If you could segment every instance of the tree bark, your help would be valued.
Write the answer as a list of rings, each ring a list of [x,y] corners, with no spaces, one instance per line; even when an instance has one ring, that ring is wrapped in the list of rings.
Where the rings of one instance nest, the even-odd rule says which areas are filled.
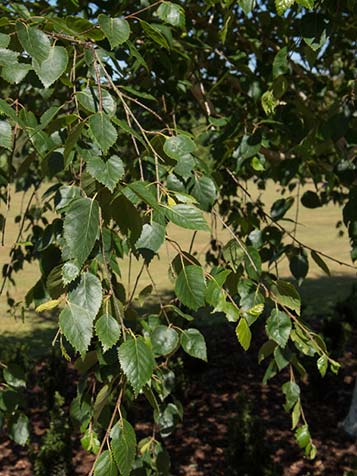
[[[350,407],[348,414],[344,421],[342,423],[342,427],[346,433],[352,437],[357,437],[357,378],[356,378],[354,390]]]

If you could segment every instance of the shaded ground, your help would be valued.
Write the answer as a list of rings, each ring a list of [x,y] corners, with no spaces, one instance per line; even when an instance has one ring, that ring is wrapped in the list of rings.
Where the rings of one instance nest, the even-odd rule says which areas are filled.
[[[260,384],[265,369],[258,367],[254,356],[255,350],[248,354],[238,351],[234,334],[227,329],[227,333],[216,337],[210,344],[211,366],[195,374],[194,382],[189,385],[184,406],[186,410],[184,425],[180,427],[168,444],[173,463],[173,474],[190,476],[219,475],[230,476],[226,471],[225,452],[232,435],[227,430],[235,415],[239,413],[236,396],[243,390],[253,401],[256,412],[264,420],[267,431],[267,439],[272,451],[273,460],[283,469],[283,476],[342,476],[344,471],[350,469],[353,458],[356,454],[357,446],[343,435],[338,425],[347,413],[353,388],[353,378],[357,373],[356,356],[347,350],[342,360],[344,367],[337,377],[329,376],[322,381],[317,375],[309,385],[302,385],[304,410],[318,449],[318,455],[314,463],[304,459],[289,428],[290,420],[282,408],[283,400],[279,386],[287,379],[287,375],[275,379],[267,386]],[[357,341],[356,333],[349,344],[353,350]]]
[[[350,469],[357,446],[342,434],[337,425],[347,413],[352,391],[354,377],[357,373],[356,356],[352,354],[357,342],[357,333],[352,336],[342,359],[343,367],[338,376],[329,375],[322,381],[313,370],[309,385],[302,385],[304,410],[310,425],[318,451],[317,459],[313,462],[306,461],[295,442],[289,427],[291,421],[282,408],[283,399],[279,387],[288,377],[284,374],[267,386],[260,384],[264,369],[256,364],[258,342],[247,355],[239,349],[233,330],[228,323],[221,326],[210,326],[204,330],[208,341],[210,365],[185,358],[185,382],[180,391],[185,410],[184,424],[179,426],[176,432],[165,441],[171,455],[173,476],[230,476],[225,459],[226,450],[232,435],[232,425],[235,417],[240,411],[237,401],[238,394],[243,391],[250,397],[257,413],[264,421],[267,432],[267,441],[272,457],[278,468],[283,468],[280,474],[284,476],[342,476],[345,470]],[[29,460],[25,450],[2,437],[0,443],[0,476],[32,476]],[[46,403],[43,399],[42,390],[38,385],[32,389],[31,397],[33,405],[31,420],[37,436],[42,435],[47,425]],[[92,457],[80,450],[77,441],[74,458],[77,475],[87,475],[91,466]],[[75,373],[71,370],[67,379],[70,383],[68,393],[74,392]],[[147,430],[149,426],[144,420],[138,427],[139,432]],[[35,371],[41,375],[41,365]],[[145,412],[140,411],[145,421]]]

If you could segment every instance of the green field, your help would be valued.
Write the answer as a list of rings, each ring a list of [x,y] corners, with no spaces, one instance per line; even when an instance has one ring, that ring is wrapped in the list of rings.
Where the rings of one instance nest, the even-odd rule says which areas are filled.
[[[314,248],[345,262],[351,263],[349,252],[349,245],[347,235],[338,238],[338,230],[335,225],[341,218],[341,209],[331,204],[320,209],[307,209],[300,206],[298,215],[297,238],[304,243]],[[312,262],[310,262],[309,278],[303,285],[302,289],[306,302],[311,306],[320,308],[347,295],[356,273],[353,269],[341,266],[334,262],[327,261],[331,271],[331,278],[324,276],[322,271]],[[56,322],[50,318],[38,315],[32,310],[26,312],[23,320],[9,315],[6,303],[6,296],[2,295],[0,299],[0,328],[1,342],[16,337],[25,337],[34,346],[38,348],[52,336],[56,334]],[[7,213],[3,204],[0,205],[0,212],[7,215],[7,222],[5,238],[5,246],[0,247],[0,267],[7,262],[10,249],[16,239],[19,229],[19,225],[15,223],[15,218],[23,209],[29,194],[24,197],[19,193],[13,194],[10,209]],[[168,275],[168,267],[176,252],[172,245],[163,245],[160,258],[155,258],[150,266],[151,274],[155,282],[157,292],[161,294],[172,287]],[[21,300],[38,278],[39,274],[36,266],[27,265],[18,276],[16,286],[11,285],[7,287],[16,300]],[[271,183],[266,191],[258,191],[253,184],[249,184],[249,191],[256,198],[259,194],[262,201],[269,207],[275,200],[281,196],[279,188]],[[168,233],[170,237],[179,243],[182,249],[188,250],[193,235],[191,231],[178,228],[171,226]],[[193,250],[197,253],[198,259],[204,259],[204,255],[209,246],[210,236],[208,232],[199,232],[195,238]],[[137,273],[141,265],[133,258],[131,268],[130,279],[132,288]],[[279,264],[279,275],[286,278],[290,276],[287,259]],[[151,282],[150,277],[144,271],[137,289],[137,293]],[[120,264],[123,271],[123,281],[126,285],[129,280],[129,266],[127,261]],[[295,219],[296,209],[294,205],[286,217]],[[35,199],[40,203],[42,193],[44,189],[40,189]],[[285,222],[286,229],[292,230],[293,226],[292,222]],[[228,235],[227,231],[221,231],[221,239],[227,239]],[[27,237],[25,232],[23,238]]]

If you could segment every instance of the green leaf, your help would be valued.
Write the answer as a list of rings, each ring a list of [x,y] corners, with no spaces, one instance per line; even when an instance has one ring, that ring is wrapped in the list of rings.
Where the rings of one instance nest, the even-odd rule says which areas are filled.
[[[76,199],[80,198],[81,196],[81,191],[78,187],[74,186],[71,186],[63,185],[58,191],[55,198],[55,202],[56,210],[58,211],[62,211],[71,203]]]
[[[11,125],[6,121],[2,121],[1,119],[0,124],[0,147],[3,147],[11,151],[13,146],[12,134],[12,130]]]
[[[196,230],[200,230],[209,231],[209,227],[201,211],[192,205],[186,204],[179,204],[171,207],[165,207],[165,213],[168,219],[175,224],[183,228]]]
[[[156,15],[163,21],[175,27],[179,27],[183,29],[185,28],[185,14],[184,10],[181,6],[168,1],[164,1],[159,7],[156,12]]]
[[[273,78],[275,78],[283,74],[286,74],[289,70],[289,65],[287,57],[287,47],[284,47],[279,50],[274,59],[273,64],[272,71],[273,69]]]
[[[291,355],[289,352],[289,349],[283,349],[277,346],[274,350],[274,358],[279,371],[283,370],[290,363]]]
[[[263,171],[266,169],[265,165],[266,161],[264,157],[265,156],[260,155],[258,156],[254,156],[251,160],[251,165],[254,170],[259,171],[257,172]]]
[[[177,423],[182,417],[182,412],[181,408],[177,405],[173,403],[168,403],[165,407],[161,407],[159,410],[154,412],[154,418],[161,436],[163,438],[167,438],[175,429]]]
[[[195,167],[196,162],[194,158],[191,154],[188,154],[181,156],[176,165],[174,168],[174,172],[185,180],[191,177],[193,168]]]
[[[291,332],[291,338],[295,345],[298,350],[302,353],[311,357],[315,355],[316,351],[316,349],[312,343],[310,339],[302,330],[297,327]]]
[[[85,89],[76,93],[79,104],[86,110],[92,113],[96,113],[99,112],[99,95],[98,88],[90,86],[85,88]],[[113,98],[107,90],[101,87],[101,93],[102,107],[104,112],[110,116],[115,115],[116,111],[116,103]]]
[[[63,106],[51,106],[41,115],[40,122],[40,127],[41,129],[45,129],[55,118],[61,110],[62,110]]]
[[[273,204],[270,211],[271,218],[275,221],[276,221],[282,218],[291,207],[292,206],[294,202],[294,198],[292,197],[287,198],[287,199],[283,198],[276,200]]]
[[[3,48],[7,48],[10,42],[10,36],[6,34],[2,33],[0,33],[0,47]]]
[[[184,156],[194,151],[196,147],[194,142],[186,135],[177,135],[179,136],[168,137],[165,142],[163,149],[167,156],[174,159],[178,161]]]
[[[193,197],[196,198],[199,204],[200,208],[208,212],[216,200],[217,192],[216,187],[214,181],[210,177],[206,176],[202,176],[197,181],[196,179],[193,187],[190,192]]]
[[[156,356],[162,356],[167,355],[176,350],[179,343],[179,337],[176,331],[173,329],[163,325],[159,325],[161,326],[156,327],[151,335],[152,348]]]
[[[245,351],[249,349],[251,341],[252,335],[249,327],[247,322],[245,318],[241,318],[237,327],[236,328],[236,334],[239,341],[239,342]]]
[[[300,249],[298,253],[293,255],[290,259],[289,265],[290,269],[291,272],[298,282],[300,284],[306,276],[308,272],[309,267],[308,260],[306,253],[303,249]]]
[[[246,15],[247,15],[254,9],[256,2],[256,0],[238,0],[238,3],[239,5],[242,9],[245,14]]]
[[[284,12],[294,4],[295,0],[275,0],[275,4],[278,15],[283,15]]]
[[[223,290],[221,290],[218,301],[214,308],[213,312],[222,312],[225,314],[226,318],[229,322],[237,322],[238,320],[241,316],[238,307],[231,302],[226,300],[227,296],[227,293]]]
[[[121,333],[120,325],[114,317],[107,313],[104,314],[97,320],[95,325],[96,333],[102,345],[104,353],[119,341]]]
[[[74,289],[69,292],[66,306],[62,311],[59,317],[61,331],[72,346],[83,355],[85,354],[91,341],[93,330],[93,322],[99,310],[102,300],[102,289],[101,284],[98,278],[89,272],[82,274],[80,282]]]
[[[181,345],[185,352],[191,356],[202,360],[207,361],[207,352],[205,340],[202,334],[196,329],[190,328],[182,332],[181,339]]]
[[[311,438],[309,430],[308,425],[303,425],[296,430],[295,435],[298,444],[300,448],[305,448],[310,442]]]
[[[137,249],[146,249],[150,250],[155,253],[159,250],[165,239],[165,227],[155,222],[148,224],[144,224],[142,230],[141,234],[135,245]]]
[[[32,70],[32,66],[28,64],[22,63],[17,63],[16,65],[6,66],[3,67],[1,71],[1,76],[8,82],[12,84],[19,84],[26,76],[29,71]]]
[[[324,353],[317,361],[317,367],[322,377],[324,377],[326,374],[328,366],[328,360],[326,355]]]
[[[155,190],[150,183],[139,181],[128,184],[128,190],[133,192],[142,201],[150,206],[154,209],[159,209],[159,205],[154,191]],[[126,188],[123,191],[126,196]],[[128,196],[129,200],[131,198]]]
[[[329,268],[325,261],[322,258],[318,253],[313,250],[311,252],[311,256],[315,263],[329,276],[331,276]]]
[[[205,299],[207,303],[213,306],[217,306],[222,290],[223,286],[227,278],[231,274],[231,270],[223,270],[218,273],[213,275],[209,280],[206,288],[205,295]]]
[[[87,198],[79,198],[72,201],[66,211],[64,222],[64,237],[70,258],[75,259],[79,267],[81,267],[89,255],[93,248],[99,232],[99,207],[96,200]]]
[[[28,441],[30,435],[29,430],[29,420],[27,416],[21,413],[15,420],[11,422],[9,430],[9,435],[16,443],[20,445],[25,446]]]
[[[3,370],[3,374],[5,382],[9,385],[16,388],[23,388],[26,386],[26,382],[25,375],[23,369],[16,364],[10,364]]]
[[[341,364],[336,361],[332,360],[332,362],[330,359],[330,368],[333,373],[337,375],[341,367]]]
[[[100,27],[107,38],[108,39],[112,49],[122,44],[128,40],[130,35],[130,28],[129,24],[125,19],[119,18],[112,18],[103,14],[99,14],[98,20]]]
[[[165,309],[170,310],[171,310],[179,316],[186,320],[190,322],[195,319],[192,316],[185,313],[180,309],[176,306],[171,304],[169,304],[165,306]]]
[[[89,129],[92,136],[98,145],[102,150],[105,154],[109,149],[110,147],[114,145],[117,139],[117,132],[115,128],[111,122],[107,114],[99,112],[89,117]]]
[[[116,199],[111,202],[110,207],[110,212],[112,216],[119,228],[122,234],[129,237],[130,243],[134,244],[140,236],[142,228],[142,224],[141,217],[138,211],[134,205],[123,195],[119,195]]]
[[[274,309],[271,314],[267,321],[266,326],[266,330],[268,337],[276,342],[279,346],[284,348],[286,346],[292,327],[291,320],[288,315],[283,312]]]
[[[290,309],[294,311],[299,315],[301,310],[301,299],[299,294],[295,287],[291,283],[282,280],[278,280],[271,288],[271,292],[273,293],[275,300],[276,298],[277,303]]]
[[[264,111],[267,116],[274,114],[275,110],[279,103],[279,102],[274,96],[273,92],[269,90],[262,95],[261,99],[261,103]]]
[[[244,262],[247,273],[249,277],[254,280],[258,280],[262,272],[262,264],[260,255],[258,250],[252,246],[248,246],[244,255]]]
[[[237,156],[238,161],[237,162],[237,171],[245,159],[251,158],[258,154],[261,147],[261,138],[254,135],[244,135],[238,148],[235,152],[233,156]]]
[[[176,280],[175,289],[176,297],[186,306],[193,310],[196,310],[205,305],[205,290],[206,288],[203,270],[200,266],[194,265],[190,265],[186,266],[183,266]]]
[[[111,438],[111,446],[114,457],[119,469],[121,476],[128,476],[131,474],[132,466],[134,462],[136,453],[136,435],[134,429],[128,421],[124,419],[120,419],[112,429],[110,434]]]
[[[76,16],[64,15],[63,18],[51,16],[46,18],[47,21],[53,23],[57,31],[67,34],[76,38],[79,37],[81,38],[79,39],[88,38],[95,41],[101,40],[105,37],[101,30],[94,28],[94,25],[88,20],[78,15]],[[70,0],[74,3],[77,3],[77,7],[79,6],[77,0]]]
[[[71,155],[71,153],[76,146],[81,136],[83,127],[84,127],[84,122],[80,122],[69,131],[67,139],[65,144],[64,153],[63,153],[65,162],[66,164]]]
[[[297,3],[302,6],[308,9],[313,9],[314,7],[315,0],[296,0],[296,4]]]
[[[21,22],[16,22],[16,29],[18,38],[22,46],[26,52],[36,60],[40,64],[45,61],[48,57],[50,53],[51,44],[49,39],[47,35],[40,30],[28,26]]]
[[[259,364],[262,362],[273,353],[276,347],[276,343],[274,341],[270,340],[264,343],[259,350],[258,357],[258,362]]]
[[[151,24],[144,21],[145,20],[140,20],[140,24],[144,31],[147,36],[160,46],[166,48],[164,49],[170,50],[169,45],[167,40],[163,33],[159,27],[161,25]]]
[[[252,325],[264,311],[264,305],[263,303],[259,303],[250,308],[245,310],[244,315],[248,323],[248,325]]]
[[[299,400],[300,396],[300,387],[294,382],[289,381],[282,385],[282,390],[286,398],[286,402],[285,407],[286,411],[289,411],[296,403]]]
[[[122,369],[133,389],[135,394],[137,395],[143,387],[151,378],[155,363],[152,351],[145,341],[143,337],[139,336],[128,340],[121,345],[118,352],[120,364]]]
[[[121,85],[121,89],[126,92],[127,92],[131,95],[133,95],[143,99],[147,99],[148,100],[157,102],[157,99],[152,95],[148,93],[143,91],[139,91],[139,90],[129,85],[123,86],[125,85]]]
[[[73,281],[78,277],[81,270],[80,269],[75,263],[70,263],[72,262],[68,261],[63,265],[62,270],[62,274],[63,284],[66,286]]]
[[[1,99],[0,100],[0,112],[4,114],[8,117],[12,119],[15,123],[19,124],[21,128],[25,129],[26,125],[24,121],[18,116],[16,112],[5,100]]]
[[[20,53],[4,48],[0,48],[0,66],[10,66],[15,69],[14,65],[18,62],[17,61],[19,54]]]
[[[100,442],[96,433],[90,428],[88,428],[83,436],[80,441],[82,446],[87,452],[91,452],[95,454],[97,454],[99,450],[100,446]]]
[[[223,249],[223,256],[225,260],[228,264],[231,264],[233,268],[237,268],[243,260],[245,255],[244,249],[242,247],[235,239],[231,239],[226,244]]]
[[[301,415],[301,405],[299,400],[294,406],[291,416],[292,420],[292,429],[295,429],[299,422]]]
[[[97,395],[93,407],[93,418],[95,422],[98,420],[103,410],[108,403],[108,402],[112,388],[110,384],[105,384],[100,390]],[[87,372],[96,362],[95,360],[92,364],[91,359],[88,359],[90,363],[89,367],[84,366],[83,371],[76,361],[76,368],[78,368],[81,373]],[[86,357],[91,354],[91,352],[87,352]],[[96,358],[96,353],[94,353],[94,354]]]
[[[34,70],[45,87],[46,89],[50,86],[65,72],[68,62],[68,54],[66,48],[59,46],[55,46],[50,48],[49,54],[47,58],[40,63],[34,58],[33,63]]]
[[[262,381],[263,385],[266,385],[269,380],[274,377],[277,373],[277,367],[274,359],[272,359],[267,367]]]
[[[99,182],[105,186],[112,192],[113,192],[116,186],[125,173],[123,161],[117,156],[113,154],[105,163],[101,158],[97,157],[93,157],[88,160],[87,165],[87,170],[89,174],[93,177]]]
[[[95,476],[118,476],[118,473],[116,465],[113,457],[110,451],[109,450],[105,450],[99,457],[95,464],[94,475]]]

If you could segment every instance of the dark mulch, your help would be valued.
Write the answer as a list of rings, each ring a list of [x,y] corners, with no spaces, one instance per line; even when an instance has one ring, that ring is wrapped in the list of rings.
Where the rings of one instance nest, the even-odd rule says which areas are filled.
[[[185,410],[184,423],[178,426],[177,431],[164,441],[172,457],[172,476],[226,476],[225,454],[231,435],[228,430],[239,410],[236,397],[243,390],[253,402],[254,409],[264,422],[267,434],[266,439],[271,451],[273,460],[285,476],[342,476],[351,466],[353,458],[357,453],[357,445],[343,434],[338,425],[347,413],[353,388],[354,379],[357,373],[356,356],[353,352],[357,343],[357,332],[353,335],[343,356],[340,360],[343,366],[338,376],[329,375],[323,380],[313,371],[310,383],[302,384],[303,402],[306,417],[309,422],[318,452],[317,458],[311,462],[305,459],[296,444],[290,428],[290,419],[282,407],[283,401],[280,386],[289,377],[284,373],[266,386],[261,384],[265,365],[259,366],[256,359],[258,343],[247,353],[240,351],[233,329],[228,324],[218,333],[214,325],[205,330],[209,345],[209,365],[197,363],[185,358],[185,371],[188,381],[180,391]],[[26,450],[14,444],[2,436],[0,442],[0,476],[31,476],[32,472]],[[77,475],[88,475],[93,458],[81,450],[77,440],[75,444],[74,464]],[[35,434],[39,437],[47,426],[47,415],[38,404],[32,412],[31,419]],[[140,412],[144,419],[136,426],[140,433],[144,433],[151,427],[145,419],[146,411]],[[33,400],[41,403],[41,399],[36,392],[41,394],[41,388],[33,388]],[[41,372],[40,366],[35,372]]]

